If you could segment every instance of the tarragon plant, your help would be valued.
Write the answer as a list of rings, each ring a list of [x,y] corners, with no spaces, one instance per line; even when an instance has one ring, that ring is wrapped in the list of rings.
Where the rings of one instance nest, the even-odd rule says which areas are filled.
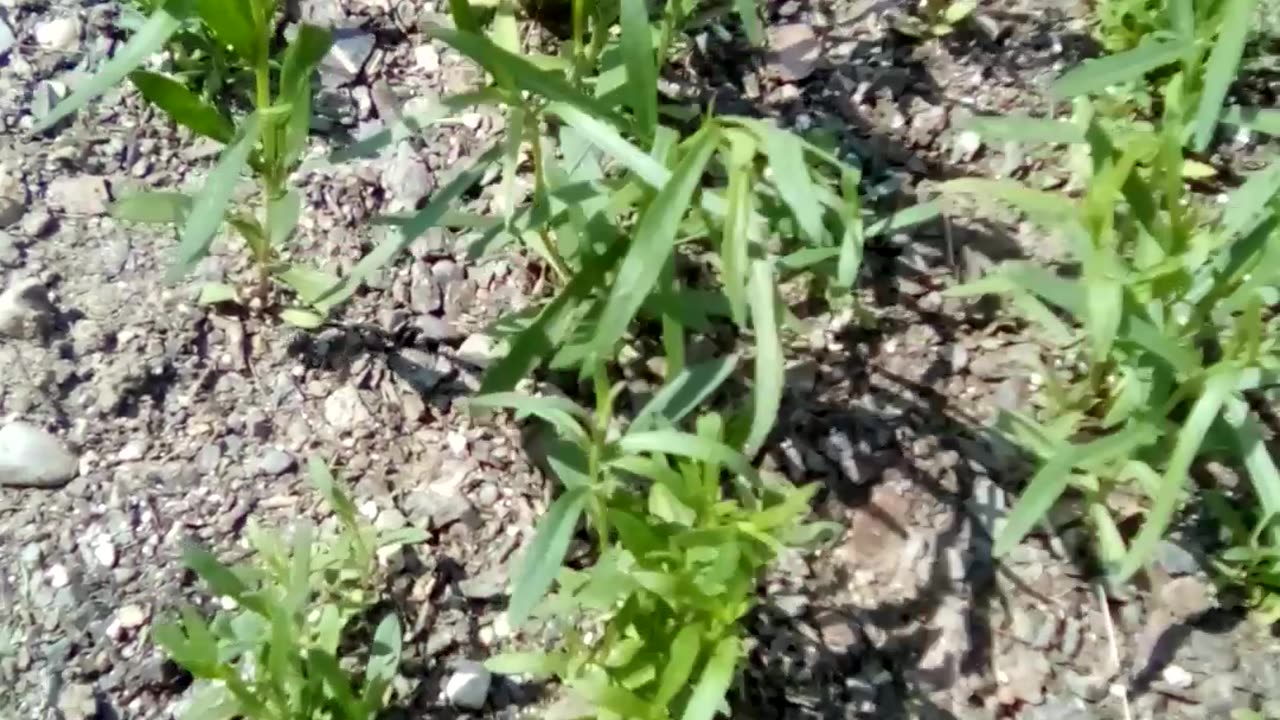
[[[186,548],[183,561],[232,609],[221,612],[210,624],[192,607],[183,608],[180,622],[158,624],[154,630],[157,643],[200,682],[183,715],[183,720],[373,720],[383,707],[400,661],[402,629],[394,613],[386,614],[374,630],[360,682],[339,662],[349,624],[375,604],[379,576],[378,555],[425,539],[425,533],[415,529],[378,533],[359,520],[353,505],[320,460],[311,461],[310,476],[341,522],[335,538],[318,537],[310,524],[299,523],[288,542],[251,524],[248,529],[248,540],[255,553],[251,562],[233,568],[222,564],[208,551],[192,545]]]
[[[739,451],[747,425],[711,412],[695,419],[692,432],[679,429],[692,411],[719,388],[736,366],[737,358],[731,357],[687,368],[653,397],[624,429],[614,418],[613,404],[623,386],[610,386],[602,373],[596,374],[596,407],[593,413],[563,398],[504,393],[475,397],[472,407],[508,407],[548,422],[556,436],[547,446],[548,463],[564,490],[541,520],[514,577],[508,617],[514,627],[532,618],[549,623],[564,640],[547,652],[515,653],[494,658],[489,667],[500,672],[558,676],[575,697],[590,704],[600,718],[709,720],[720,712],[744,654],[742,618],[754,605],[760,576],[778,554],[808,546],[837,529],[828,523],[805,523],[814,487],[800,488],[756,470]],[[600,551],[590,569],[578,571],[560,567],[581,519],[585,518]]]
[[[306,147],[311,119],[312,75],[331,45],[330,31],[301,23],[291,41],[280,51],[273,47],[277,26],[276,0],[169,0],[153,3],[154,11],[119,52],[47,116],[35,130],[40,133],[123,80],[129,80],[147,100],[191,132],[225,145],[219,158],[199,192],[144,191],[124,198],[113,210],[123,220],[175,225],[179,246],[167,279],[176,281],[191,271],[224,229],[231,228],[244,240],[257,275],[253,294],[260,306],[273,307],[273,281],[292,289],[294,297],[278,310],[281,318],[301,327],[317,327],[332,307],[346,296],[334,290],[339,280],[315,268],[286,260],[285,248],[296,232],[303,205],[300,192],[289,183]],[[141,68],[156,53],[166,48],[177,33],[182,33],[174,76]],[[203,288],[200,301],[208,303],[243,300],[239,287],[213,283]],[[204,83],[218,77],[221,90],[216,101],[191,89],[191,66],[199,67]],[[235,194],[247,169],[257,183],[257,202],[238,205]],[[237,117],[233,109],[244,105],[252,111]]]

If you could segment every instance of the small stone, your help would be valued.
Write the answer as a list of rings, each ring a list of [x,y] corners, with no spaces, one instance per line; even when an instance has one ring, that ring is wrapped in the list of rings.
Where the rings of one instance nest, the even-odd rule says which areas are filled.
[[[97,699],[92,685],[77,683],[69,683],[64,686],[59,694],[56,706],[63,720],[90,720],[98,716]]]
[[[197,454],[195,459],[195,463],[198,470],[205,474],[211,474],[216,472],[222,456],[222,448],[218,442],[212,442],[203,446]]]
[[[1167,573],[1172,576],[1190,575],[1196,573],[1199,569],[1199,565],[1193,555],[1181,545],[1169,540],[1163,540],[1157,546],[1154,557],[1156,564]]]
[[[136,439],[128,442],[117,454],[117,460],[121,462],[133,462],[142,459],[145,455],[149,445],[145,439]]]
[[[421,200],[431,192],[434,186],[429,168],[410,143],[402,142],[397,147],[395,154],[385,167],[382,177],[382,185],[404,209],[415,209]]]
[[[48,51],[69,51],[78,45],[80,37],[80,23],[75,17],[60,17],[41,22],[35,27],[35,39],[42,48]]]
[[[269,476],[279,476],[293,469],[296,464],[295,458],[289,453],[277,448],[267,448],[258,460],[258,469],[260,473]]]
[[[789,618],[798,618],[805,614],[808,608],[809,604],[808,598],[801,594],[786,594],[782,595],[775,595],[772,599],[772,605]]]
[[[116,619],[120,626],[126,629],[134,629],[143,625],[147,619],[147,613],[141,606],[134,604],[130,604],[121,607],[117,612]]]
[[[329,424],[339,431],[349,431],[371,422],[372,418],[364,404],[357,389],[351,386],[344,386],[331,394],[326,399],[323,407],[324,417]]]
[[[806,24],[795,23],[771,27],[768,32],[769,60],[766,66],[766,72],[777,79],[786,82],[795,82],[807,78],[815,68],[821,55],[821,45],[812,28]]]
[[[431,44],[424,44],[414,48],[414,56],[419,69],[425,72],[434,72],[439,70],[440,64],[439,54],[435,47]]]
[[[40,119],[47,117],[53,108],[65,97],[66,89],[62,84],[52,81],[41,81],[33,91],[33,96],[29,106],[34,117]]]
[[[474,577],[468,578],[459,582],[458,587],[465,597],[475,600],[487,600],[503,596],[508,582],[508,574],[505,567],[496,566]]]
[[[424,315],[417,317],[412,323],[423,339],[435,341],[450,341],[461,337],[462,333],[455,328],[448,320],[432,315]]]
[[[114,545],[108,537],[104,536],[100,536],[98,540],[92,545],[92,552],[96,560],[105,568],[113,568],[117,561],[117,553]]]
[[[52,325],[57,313],[48,298],[46,287],[34,279],[25,279],[17,282],[0,294],[0,334],[18,338],[35,338],[45,333]]]
[[[320,65],[326,79],[331,79],[340,84],[349,83],[358,77],[372,53],[374,45],[374,36],[354,28],[345,28],[334,31],[332,44],[328,53]]]
[[[497,355],[494,339],[488,335],[478,333],[468,336],[457,350],[457,357],[461,360],[476,367],[483,369],[488,367]]]
[[[1214,592],[1207,580],[1197,576],[1184,576],[1175,578],[1163,584],[1159,591],[1159,602],[1179,621],[1188,620],[1214,607]]]
[[[16,37],[12,29],[6,21],[4,17],[0,15],[0,58],[3,58],[12,48],[16,42]]]
[[[491,508],[499,501],[500,495],[498,488],[493,483],[483,483],[477,491],[477,500],[482,508]]]
[[[1161,672],[1162,679],[1171,686],[1178,689],[1186,689],[1192,686],[1194,682],[1194,677],[1186,669],[1174,664],[1169,664]]]
[[[105,179],[99,176],[83,175],[82,176],[57,178],[50,182],[47,191],[47,200],[51,206],[69,215],[94,216],[107,214],[111,200],[110,195]]]
[[[843,614],[835,613],[830,613],[819,618],[816,623],[824,646],[829,651],[838,655],[852,655],[854,650],[860,648],[860,636],[852,620]]]
[[[481,663],[468,660],[459,662],[445,684],[444,695],[449,704],[461,708],[477,710],[485,705],[492,679],[490,674]]]
[[[1105,679],[1091,675],[1084,675],[1068,670],[1063,677],[1067,689],[1073,694],[1090,702],[1099,702],[1107,696],[1108,690],[1108,684]]]
[[[79,470],[78,458],[67,450],[58,438],[38,427],[21,421],[17,421],[0,428],[0,486],[54,488],[63,486],[75,477]]]
[[[446,444],[451,451],[457,455],[463,455],[467,448],[468,442],[466,436],[462,433],[450,431],[446,437]]]
[[[404,501],[404,510],[419,525],[423,525],[436,529],[441,529],[466,517],[473,509],[468,499],[460,493],[446,493],[433,490],[418,490],[408,495]]]
[[[45,575],[50,588],[57,590],[66,587],[70,581],[69,573],[66,567],[59,563],[51,566],[47,569]]]

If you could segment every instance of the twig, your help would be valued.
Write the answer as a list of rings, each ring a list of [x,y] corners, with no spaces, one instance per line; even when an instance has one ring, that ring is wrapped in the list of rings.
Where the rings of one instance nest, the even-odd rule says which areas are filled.
[[[1119,674],[1121,670],[1119,651],[1114,625],[1110,613],[1105,589],[1101,583],[1097,583],[1095,587],[1097,591],[1099,603],[1108,641],[1113,676]],[[1132,717],[1128,700],[1128,688],[1122,684],[1112,684],[1112,690],[1119,688],[1118,696],[1121,702],[1123,716],[1124,720],[1132,720]]]

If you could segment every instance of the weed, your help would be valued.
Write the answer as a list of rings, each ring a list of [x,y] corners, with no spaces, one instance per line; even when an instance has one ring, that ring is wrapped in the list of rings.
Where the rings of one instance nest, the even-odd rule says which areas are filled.
[[[612,406],[623,385],[610,386],[602,373],[596,373],[596,407],[593,413],[565,399],[505,393],[475,397],[472,407],[507,407],[546,420],[556,431],[547,459],[565,489],[540,522],[513,582],[508,617],[514,627],[533,617],[547,622],[565,637],[559,648],[546,653],[517,653],[493,658],[489,667],[500,672],[556,675],[577,696],[598,709],[602,717],[710,719],[718,713],[744,653],[742,617],[753,607],[758,578],[778,553],[809,545],[834,530],[830,523],[803,523],[814,487],[798,488],[756,471],[738,450],[750,424],[709,412],[695,419],[693,433],[678,430],[684,419],[730,375],[738,359],[731,357],[686,369],[652,398],[624,430],[615,422]],[[593,567],[581,572],[560,567],[581,518],[586,518],[600,550]]]
[[[191,607],[183,608],[180,622],[156,625],[155,640],[177,662],[201,682],[184,717],[190,720],[229,720],[240,716],[254,720],[367,720],[375,717],[383,706],[400,659],[401,629],[394,612],[386,615],[375,629],[359,685],[337,659],[350,623],[373,606],[378,575],[378,555],[425,539],[425,533],[411,529],[380,534],[358,520],[355,509],[322,461],[311,460],[310,477],[337,516],[341,526],[336,538],[318,539],[310,525],[300,522],[287,546],[282,539],[251,524],[246,533],[255,553],[253,563],[232,568],[222,564],[208,551],[191,545],[184,550],[184,562],[232,609],[207,622]]]

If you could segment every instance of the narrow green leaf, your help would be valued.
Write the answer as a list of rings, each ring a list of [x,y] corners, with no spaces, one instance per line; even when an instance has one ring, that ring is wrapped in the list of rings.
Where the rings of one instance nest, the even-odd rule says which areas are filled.
[[[769,261],[765,259],[752,260],[751,279],[748,287],[752,319],[756,342],[755,373],[752,391],[752,420],[744,447],[745,454],[752,457],[762,447],[778,416],[783,392],[784,370],[783,351],[779,330],[779,320],[776,308],[776,290]]]
[[[683,626],[673,640],[666,656],[666,665],[663,669],[654,698],[655,705],[667,706],[678,693],[685,688],[701,654],[701,647],[703,627],[697,623]]]
[[[375,629],[369,660],[365,670],[366,682],[379,682],[384,688],[394,680],[400,662],[402,650],[402,633],[401,626],[395,613],[391,612],[384,616]],[[380,698],[366,698],[366,703],[370,700],[380,701]]]
[[[196,6],[200,17],[221,43],[232,48],[243,61],[252,66],[256,65],[263,51],[261,35],[258,31],[251,0],[196,0]]]
[[[567,82],[562,75],[539,68],[524,58],[499,47],[483,36],[475,34],[440,28],[431,28],[426,31],[427,36],[444,41],[488,70],[503,88],[513,86],[555,102],[567,103],[581,108],[599,117],[611,119],[618,117],[611,107],[598,99],[581,93]]]
[[[663,267],[671,253],[677,232],[701,180],[701,175],[715,148],[717,133],[713,125],[701,130],[669,181],[659,192],[640,219],[628,251],[619,268],[597,326],[593,343],[594,353],[599,357],[611,356],[635,315],[656,284]]]
[[[225,143],[230,142],[236,132],[233,123],[215,107],[206,102],[181,83],[167,76],[147,71],[136,70],[128,76],[146,100],[163,110],[171,119],[198,134]]]
[[[311,669],[319,675],[333,699],[343,711],[345,717],[365,717],[366,713],[362,712],[362,706],[357,699],[351,685],[350,679],[341,668],[333,655],[318,649],[311,649],[305,654]]]
[[[488,167],[499,155],[501,147],[495,146],[486,151],[471,164],[460,171],[434,195],[428,204],[400,227],[399,232],[387,238],[358,262],[348,275],[317,301],[328,307],[334,307],[351,297],[368,276],[391,262],[418,237],[436,224],[448,211],[451,205],[483,177]]]
[[[316,303],[333,285],[338,280],[335,276],[326,272],[300,264],[293,264],[276,273],[275,277],[294,291],[302,302],[309,305]]]
[[[550,588],[561,566],[588,498],[590,490],[586,487],[569,489],[554,502],[540,521],[532,541],[524,553],[517,575],[513,581],[512,593],[507,612],[508,621],[512,627],[519,627],[527,620],[532,610]]]
[[[1252,417],[1248,403],[1238,395],[1230,395],[1224,403],[1223,417],[1233,430],[1238,454],[1242,459],[1255,493],[1266,515],[1273,516],[1280,512],[1280,473],[1268,449],[1261,425]],[[1271,544],[1280,546],[1280,532],[1273,525],[1269,536]]]
[[[1273,164],[1265,169],[1251,174],[1245,182],[1230,194],[1222,216],[1222,230],[1225,237],[1234,237],[1250,231],[1267,210],[1280,191],[1280,164]]]
[[[1198,151],[1203,151],[1210,141],[1228,91],[1235,78],[1252,23],[1257,0],[1226,0],[1227,5],[1221,17],[1218,34],[1204,71],[1200,102],[1193,125],[1192,147]]]
[[[763,148],[768,158],[772,176],[772,182],[781,197],[788,207],[806,238],[813,244],[822,244],[826,235],[822,220],[822,211],[809,169],[805,160],[804,146],[797,136],[766,123],[758,123],[754,126],[761,131]]]
[[[852,289],[861,265],[864,249],[864,232],[859,191],[859,181],[857,173],[845,171],[842,175],[842,195],[845,202],[841,210],[841,220],[843,225],[837,269],[837,281],[841,289],[846,290]]]
[[[310,595],[311,585],[313,526],[308,522],[302,521],[296,529],[293,538],[292,558],[285,606],[292,612],[302,612]]]
[[[719,713],[732,682],[742,650],[740,641],[735,637],[724,637],[715,647],[709,660],[703,670],[680,720],[712,720]]]
[[[757,3],[753,0],[734,0],[734,7],[743,25],[744,31],[749,41],[753,46],[760,47],[764,42],[764,32],[757,8]]]
[[[541,418],[554,426],[561,434],[575,440],[588,441],[588,437],[582,425],[573,418],[590,419],[590,413],[567,398],[548,396],[532,396],[517,392],[494,392],[473,397],[468,403],[470,408],[508,408],[516,411],[519,418],[531,415]]]
[[[183,563],[199,575],[214,593],[240,601],[247,592],[247,587],[231,569],[224,565],[209,551],[193,544],[188,544],[182,549]]]
[[[1220,119],[1221,123],[1247,128],[1253,131],[1273,136],[1280,136],[1280,110],[1276,109],[1251,107],[1233,106],[1227,108]]]
[[[143,191],[131,194],[123,198],[112,206],[111,213],[114,218],[130,222],[181,225],[194,204],[192,197],[184,193],[172,192]]]
[[[296,230],[301,213],[302,201],[300,193],[295,189],[290,189],[280,196],[271,200],[270,219],[270,226],[268,230],[268,240],[273,246],[282,247],[293,235]]]
[[[187,274],[208,252],[210,244],[224,221],[224,215],[250,155],[258,140],[260,124],[257,114],[246,117],[233,143],[225,148],[217,164],[208,177],[192,208],[180,233],[180,242],[177,252],[177,261],[166,276],[168,281],[172,282]]]
[[[647,3],[643,0],[620,0],[621,48],[627,72],[626,92],[629,104],[636,118],[640,137],[647,142],[652,138],[658,122],[657,91],[657,77]]]
[[[1043,143],[1050,144],[1076,144],[1085,142],[1085,133],[1083,128],[1074,122],[1041,118],[1032,118],[1027,116],[1014,114],[1003,116],[975,116],[963,122],[961,128],[974,132],[990,141]]]
[[[1211,374],[1178,433],[1174,448],[1167,464],[1157,496],[1140,530],[1131,543],[1128,553],[1114,574],[1116,580],[1122,582],[1138,571],[1147,560],[1168,527],[1183,495],[1191,465],[1199,453],[1201,445],[1210,427],[1217,418],[1234,389],[1237,379],[1235,374],[1222,368]]]
[[[728,356],[685,367],[665,384],[640,411],[630,425],[632,432],[654,428],[659,417],[672,426],[677,424],[719,388],[737,367],[739,359],[737,353]]]
[[[304,91],[309,92],[310,80],[316,68],[331,48],[333,39],[331,30],[302,22],[298,28],[296,36],[286,49],[281,67],[280,84],[280,97],[291,101]]]
[[[749,479],[756,479],[758,475],[745,456],[724,444],[693,434],[670,430],[654,430],[629,433],[617,441],[617,447],[622,454],[636,454],[649,452],[680,456],[722,465]]]
[[[448,5],[455,27],[464,32],[479,35],[482,31],[481,26],[473,11],[469,0],[449,0]]]
[[[961,194],[971,196],[980,204],[989,200],[998,200],[1013,206],[1037,222],[1049,227],[1068,221],[1074,221],[1076,210],[1074,202],[1057,193],[1032,189],[1015,181],[978,178],[963,178],[942,183],[938,189],[945,194]]]
[[[496,674],[511,676],[516,675],[526,675],[536,677],[551,677],[563,672],[567,664],[567,658],[561,653],[527,652],[513,652],[500,654],[486,660],[484,664],[486,669]]]
[[[284,308],[279,313],[280,319],[292,326],[306,330],[312,330],[317,329],[324,324],[324,316],[312,310],[301,308]]]
[[[748,278],[749,234],[754,198],[752,192],[754,181],[753,174],[748,165],[737,165],[729,168],[729,184],[726,192],[728,209],[724,222],[721,249],[721,270],[722,280],[735,322],[740,325],[746,322],[746,287]]]
[[[515,3],[511,0],[498,0],[497,7],[493,17],[490,32],[490,37],[496,46],[503,49],[516,54],[520,53],[519,29]]]
[[[1053,96],[1062,99],[1100,92],[1112,86],[1126,82],[1142,80],[1148,72],[1180,60],[1192,46],[1192,40],[1184,39],[1162,41],[1146,40],[1132,50],[1088,61],[1066,73],[1052,83],[1051,92]]]
[[[687,528],[692,527],[697,519],[697,514],[695,510],[684,504],[667,485],[656,483],[650,486],[647,508],[649,515],[668,523],[673,523]]]
[[[1077,453],[1074,448],[1064,447],[1055,454],[1033,476],[1010,512],[994,543],[993,556],[1000,557],[1006,554],[1022,540],[1049,511],[1068,487],[1071,472],[1077,458]]]
[[[936,202],[926,202],[917,204],[896,212],[889,216],[876,221],[867,225],[865,233],[867,238],[879,237],[897,232],[916,225],[922,224],[940,216],[940,205]]]
[[[197,304],[204,306],[217,304],[227,302],[239,302],[239,294],[236,287],[225,283],[216,283],[210,282],[202,285],[200,293],[197,299]]]
[[[39,134],[52,127],[69,115],[117,85],[131,73],[164,47],[168,40],[180,27],[182,19],[174,14],[168,4],[163,4],[153,12],[140,30],[132,36],[125,46],[94,75],[74,89],[70,95],[59,103],[33,127],[32,134]]]

